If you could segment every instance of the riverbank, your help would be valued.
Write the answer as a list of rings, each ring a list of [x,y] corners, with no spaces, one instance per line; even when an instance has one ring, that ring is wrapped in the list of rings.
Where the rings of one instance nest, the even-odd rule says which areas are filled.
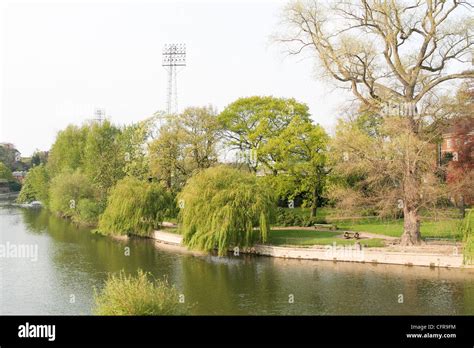
[[[247,253],[278,258],[297,259],[319,261],[350,262],[376,264],[387,264],[411,266],[419,266],[435,268],[474,268],[474,265],[463,265],[463,256],[456,247],[448,246],[438,249],[438,252],[432,252],[433,248],[419,247],[411,247],[400,250],[385,248],[358,248],[354,246],[340,246],[333,244],[334,245],[303,247],[287,247],[267,245],[255,245],[254,247],[246,249],[240,249],[238,253]],[[152,234],[152,239],[156,240],[156,245],[161,248],[171,248],[184,252],[190,252],[182,243],[182,236],[158,230]]]

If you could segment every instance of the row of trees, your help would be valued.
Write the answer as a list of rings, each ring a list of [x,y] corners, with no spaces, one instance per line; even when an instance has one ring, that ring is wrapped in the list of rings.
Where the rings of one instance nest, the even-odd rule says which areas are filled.
[[[51,149],[48,162],[34,167],[29,173],[19,197],[20,201],[42,200],[52,211],[81,223],[97,225],[104,234],[132,233],[146,235],[166,217],[176,216],[180,199],[186,203],[181,215],[185,239],[190,245],[207,250],[217,245],[222,253],[227,244],[247,246],[255,239],[250,231],[259,226],[262,233],[255,238],[265,241],[276,199],[282,206],[299,197],[311,210],[311,216],[315,219],[318,205],[324,202],[334,204],[348,214],[363,206],[381,217],[402,215],[407,220],[413,218],[405,206],[406,194],[418,209],[435,205],[450,194],[472,191],[472,167],[467,168],[464,162],[472,166],[471,151],[460,152],[464,158],[456,163],[462,175],[451,171],[447,183],[439,172],[442,168],[435,163],[437,137],[415,135],[410,129],[409,120],[401,116],[384,118],[370,109],[361,108],[353,118],[339,121],[335,136],[330,138],[322,127],[313,123],[306,105],[291,99],[268,97],[239,98],[218,114],[212,107],[188,108],[181,114],[164,118],[160,115],[130,126],[116,127],[108,121],[69,127],[59,133]],[[416,163],[418,179],[414,182],[407,179],[407,162]],[[226,153],[235,159],[226,164],[235,170],[218,166]],[[249,192],[260,192],[253,198],[263,200],[256,205]],[[246,203],[238,197],[238,193],[248,197]],[[262,190],[257,187],[271,188],[271,194]],[[443,107],[461,104],[451,101]],[[247,187],[237,185],[241,179]],[[249,172],[254,179],[245,178]],[[215,172],[204,170],[215,167]],[[227,193],[220,197],[219,190]],[[447,162],[444,167],[454,164]]]
[[[256,96],[238,99],[219,113],[211,107],[189,108],[179,115],[157,115],[149,120],[125,127],[117,127],[107,121],[79,127],[71,126],[59,133],[46,165],[36,167],[30,173],[20,198],[40,197],[54,210],[78,220],[104,221],[102,225],[119,233],[137,227],[140,222],[146,230],[163,218],[163,214],[145,212],[152,191],[163,203],[180,196],[185,200],[182,215],[187,242],[202,248],[250,240],[249,230],[260,223],[261,239],[265,238],[267,220],[259,217],[270,216],[267,203],[258,204],[252,200],[250,192],[257,192],[261,199],[267,192],[253,187],[258,184],[270,188],[282,205],[299,198],[310,208],[313,219],[324,197],[348,212],[362,205],[380,216],[401,215],[404,219],[403,245],[420,244],[420,211],[450,197],[464,197],[472,192],[472,148],[460,151],[462,161],[455,165],[445,162],[444,166],[454,167],[446,181],[442,167],[436,160],[436,145],[441,141],[443,133],[454,118],[472,118],[472,89],[466,88],[455,97],[444,96],[440,87],[450,81],[474,78],[474,72],[463,65],[473,44],[472,16],[467,15],[472,8],[467,2],[455,0],[418,2],[365,0],[350,0],[333,3],[313,1],[295,1],[284,10],[288,24],[281,38],[295,55],[308,48],[320,64],[321,70],[343,88],[349,88],[356,98],[357,109],[339,123],[334,137],[330,138],[322,127],[312,122],[307,106],[292,99]],[[247,179],[241,171],[235,181],[245,183],[245,188],[237,186],[246,199],[238,200],[233,181],[225,180],[219,173],[229,169],[215,166],[229,155],[235,159],[229,165],[253,174],[255,181]],[[241,210],[249,209],[257,215],[242,216],[230,199],[217,200],[219,206],[206,205],[202,198],[221,190],[241,203]],[[134,216],[135,226],[127,225],[124,213],[143,209],[144,217]],[[207,180],[218,180],[216,184],[207,185]],[[199,186],[206,187],[208,191],[198,191]],[[198,217],[211,220],[200,223]],[[463,93],[469,96],[460,103]],[[158,185],[157,191],[149,186]],[[122,195],[130,199],[119,200]],[[79,205],[67,205],[72,201]]]
[[[188,108],[182,114],[166,117],[161,114],[139,123],[123,127],[115,126],[108,121],[69,126],[58,134],[49,154],[47,163],[38,165],[30,170],[18,199],[21,203],[40,199],[51,211],[80,223],[96,226],[104,234],[133,233],[146,236],[167,217],[177,216],[178,201],[183,201],[181,218],[186,241],[192,246],[207,250],[216,246],[222,254],[228,245],[249,246],[254,240],[266,240],[277,197],[284,201],[300,196],[313,207],[312,214],[316,216],[316,208],[325,186],[328,137],[321,126],[313,124],[307,106],[290,99],[267,97],[251,97],[237,100],[219,114],[212,107]],[[235,159],[221,167],[224,151]],[[254,235],[253,227],[260,227],[260,235]]]

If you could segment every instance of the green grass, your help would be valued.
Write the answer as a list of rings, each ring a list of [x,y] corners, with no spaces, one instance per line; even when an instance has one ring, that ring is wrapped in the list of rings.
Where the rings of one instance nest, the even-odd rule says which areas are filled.
[[[318,208],[317,217],[327,219],[329,223],[337,225],[338,229],[366,232],[395,237],[400,237],[403,232],[403,219],[393,220],[383,220],[375,218],[339,219],[337,217],[336,210],[328,206],[323,208]],[[463,239],[459,230],[459,225],[462,219],[452,219],[458,215],[458,210],[451,208],[447,208],[436,212],[422,212],[421,232],[422,238],[455,238],[458,240]],[[310,212],[310,208],[293,208],[294,212],[299,215],[305,216],[309,216]],[[441,218],[434,220],[431,216],[450,216],[450,218]]]
[[[342,232],[333,232],[310,230],[296,230],[271,230],[267,243],[267,244],[276,245],[291,245],[300,246],[323,245],[330,245],[334,243],[338,245],[353,245],[356,241],[353,239],[349,239],[339,238],[342,236]],[[364,239],[358,240],[361,244],[367,247],[382,247],[384,244],[382,239],[375,238],[373,239]]]
[[[336,223],[339,229],[345,229],[355,231],[361,231],[390,236],[395,237],[400,237],[403,232],[403,220],[393,220],[384,222],[379,220],[374,220],[372,221],[361,221],[355,222],[351,221],[339,222]],[[461,220],[441,220],[439,221],[422,221],[420,230],[421,232],[422,238],[455,238],[459,240],[462,238],[459,231],[458,227]]]
[[[176,234],[180,234],[180,232],[178,228],[179,227],[161,227],[161,230],[165,232]]]
[[[177,217],[166,217],[165,216],[164,221],[169,222],[176,224],[177,224],[178,220]]]

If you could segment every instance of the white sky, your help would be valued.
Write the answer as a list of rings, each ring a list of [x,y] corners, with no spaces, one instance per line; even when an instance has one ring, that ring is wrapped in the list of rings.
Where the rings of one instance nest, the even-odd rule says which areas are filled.
[[[343,100],[349,99],[350,95],[332,91],[333,87],[315,79],[313,60],[300,57],[288,57],[283,51],[283,47],[272,43],[271,37],[277,30],[284,1],[167,1],[67,1],[57,2],[0,0],[0,111],[0,142],[13,142],[24,156],[31,155],[35,149],[48,150],[57,132],[71,123],[78,124],[93,117],[94,107],[105,108],[107,115],[116,124],[131,123],[148,117],[158,110],[165,110],[167,73],[161,65],[162,48],[165,43],[186,43],[188,65],[178,76],[179,107],[213,105],[220,111],[228,104],[240,97],[256,95],[272,95],[278,97],[293,97],[308,104],[315,121],[330,129],[339,115],[337,111]]]

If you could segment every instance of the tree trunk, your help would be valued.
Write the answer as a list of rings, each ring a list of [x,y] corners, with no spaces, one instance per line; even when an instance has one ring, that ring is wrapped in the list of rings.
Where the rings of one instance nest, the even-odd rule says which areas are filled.
[[[465,218],[465,203],[464,196],[462,196],[460,197],[459,208],[461,216],[461,218]]]
[[[417,210],[408,208],[409,207],[404,207],[404,231],[401,237],[401,245],[408,246],[413,245],[417,245],[421,244],[420,225],[420,219]]]
[[[313,194],[312,201],[310,217],[313,218],[315,218],[317,213],[317,209],[318,191],[316,186],[313,190]]]

